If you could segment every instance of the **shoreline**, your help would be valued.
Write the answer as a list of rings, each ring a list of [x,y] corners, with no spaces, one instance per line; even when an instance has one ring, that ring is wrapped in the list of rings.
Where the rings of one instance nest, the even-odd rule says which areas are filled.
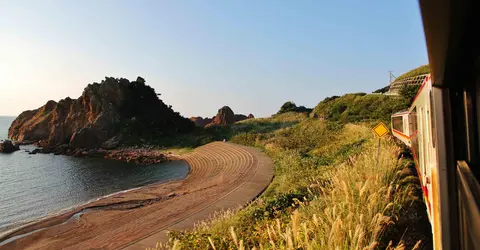
[[[168,152],[168,153],[158,148],[152,147],[122,147],[115,149],[106,150],[99,148],[94,151],[103,151],[103,154],[83,154],[77,155],[62,153],[55,151],[56,148],[47,148],[39,146],[37,142],[18,142],[14,141],[15,145],[21,146],[20,151],[21,151],[31,154],[32,151],[36,152],[32,154],[45,154],[63,155],[68,157],[85,158],[91,158],[104,159],[110,161],[121,161],[139,165],[154,165],[174,161],[183,161],[188,167],[188,172],[183,178],[179,179],[160,180],[141,186],[124,190],[117,191],[100,197],[91,199],[84,202],[43,215],[37,218],[18,221],[6,226],[0,230],[0,248],[5,239],[18,231],[23,230],[23,228],[33,226],[37,223],[72,212],[106,198],[119,194],[136,190],[136,189],[145,188],[154,185],[158,185],[174,181],[178,181],[187,178],[191,171],[189,164],[178,155]],[[22,146],[28,146],[35,147],[33,150],[30,148],[22,148]],[[82,152],[88,152],[87,150],[79,149]]]
[[[117,196],[131,192],[137,191],[141,191],[145,189],[152,188],[154,189],[167,187],[181,182],[188,177],[188,173],[183,179],[173,180],[169,180],[162,182],[157,182],[142,186],[117,192],[100,197],[72,207],[61,210],[51,215],[48,215],[26,223],[10,230],[0,233],[0,248],[10,242],[9,239],[19,236],[27,235],[31,233],[39,232],[41,230],[45,230],[54,226],[68,223],[76,214],[80,214],[92,210],[100,209],[104,207],[119,205],[117,202],[111,203],[107,199],[114,198],[119,198]],[[17,239],[23,238],[21,237]]]
[[[273,162],[257,149],[250,148],[229,143],[216,142],[197,148],[195,151],[177,158],[187,161],[190,170],[184,179],[158,183],[154,183],[125,192],[119,192],[75,208],[70,211],[37,221],[3,234],[0,238],[0,249],[49,249],[66,248],[77,249],[92,248],[115,249],[127,247],[131,249],[145,249],[144,245],[154,246],[157,241],[165,241],[165,231],[170,229],[179,230],[193,227],[194,222],[207,219],[212,214],[221,210],[243,205],[257,197],[268,185],[273,177]]]
[[[171,157],[168,161],[184,161],[189,168],[188,173],[182,179],[173,179],[156,181],[146,185],[128,189],[119,191],[96,198],[87,201],[52,213],[29,221],[18,222],[18,225],[13,224],[13,227],[5,230],[0,232],[0,247],[5,244],[4,241],[8,241],[10,238],[26,234],[32,231],[39,230],[49,227],[51,223],[57,224],[66,222],[77,214],[89,209],[92,204],[111,197],[128,193],[137,190],[147,188],[153,188],[157,186],[168,184],[172,182],[179,182],[187,178],[191,171],[190,166],[183,159]],[[42,227],[42,223],[46,223],[46,225]],[[63,220],[63,222],[56,222],[59,220]],[[23,232],[23,230],[28,230],[29,232]],[[114,159],[104,158],[110,160]],[[156,164],[162,164],[163,162]],[[66,220],[65,217],[69,217]]]
[[[54,147],[46,147],[42,146],[37,142],[14,142],[15,145],[23,146],[28,145],[36,147],[35,149],[31,150],[19,148],[19,149],[30,154],[46,154],[63,155],[73,157],[84,158],[88,157],[95,158],[105,158],[103,159],[122,161],[142,165],[158,164],[166,161],[177,160],[181,157],[170,152],[166,153],[161,148],[151,147],[121,147],[113,149],[105,149],[101,148],[89,149],[84,149],[80,148],[76,149],[72,149],[68,148],[68,145],[62,145]]]

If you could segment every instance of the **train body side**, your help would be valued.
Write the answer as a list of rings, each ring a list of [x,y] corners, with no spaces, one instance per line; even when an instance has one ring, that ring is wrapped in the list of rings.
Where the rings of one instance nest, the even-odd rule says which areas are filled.
[[[430,76],[427,76],[420,88],[409,110],[405,112],[400,112],[392,115],[392,132],[394,136],[411,148],[419,178],[422,186],[423,196],[427,209],[428,216],[432,226],[432,232],[435,239],[435,232],[440,232],[441,228],[441,224],[438,219],[439,208],[440,204],[440,192],[437,177],[438,169],[437,162],[436,139],[434,112],[432,108],[432,88]]]

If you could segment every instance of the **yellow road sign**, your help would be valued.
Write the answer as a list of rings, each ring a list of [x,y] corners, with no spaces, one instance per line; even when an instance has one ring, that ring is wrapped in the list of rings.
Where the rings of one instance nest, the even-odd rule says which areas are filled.
[[[372,129],[375,134],[379,137],[383,137],[385,135],[389,133],[389,130],[387,126],[382,122],[381,122]]]

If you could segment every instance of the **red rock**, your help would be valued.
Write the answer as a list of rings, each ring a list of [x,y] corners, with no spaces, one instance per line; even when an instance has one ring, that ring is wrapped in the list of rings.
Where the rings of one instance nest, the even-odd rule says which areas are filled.
[[[158,98],[154,90],[145,84],[143,78],[138,78],[137,81],[131,82],[126,79],[119,79],[108,77],[100,83],[89,84],[78,99],[72,99],[68,97],[58,102],[49,101],[43,106],[37,109],[23,112],[14,120],[8,131],[8,137],[20,142],[26,141],[37,142],[41,141],[40,146],[45,147],[54,147],[64,144],[69,144],[73,148],[92,148],[97,147],[117,135],[120,122],[128,120],[132,123],[138,120],[138,124],[147,126],[149,123],[155,130],[162,126],[166,133],[173,131],[190,131],[194,127],[192,123],[175,112]],[[118,146],[117,140],[113,141],[106,146],[113,147]],[[152,109],[144,109],[145,105]]]
[[[82,128],[72,134],[69,144],[70,148],[76,148],[93,149],[98,147],[99,143],[97,137],[97,131],[91,128]]]
[[[205,127],[205,126],[213,121],[213,119],[211,118],[205,117],[207,118],[197,117],[191,117],[190,120],[194,122],[197,127]]]
[[[191,117],[190,120],[194,122],[196,126],[200,127],[204,127],[206,128],[214,126],[225,126],[244,120],[255,117],[251,114],[248,116],[241,114],[234,114],[230,107],[226,106],[225,106],[218,110],[217,115],[212,118],[213,119],[208,118],[196,117]]]
[[[205,126],[207,127],[218,126],[224,126],[232,124],[235,122],[235,115],[233,111],[227,106],[225,106],[218,110],[217,114],[212,122]]]

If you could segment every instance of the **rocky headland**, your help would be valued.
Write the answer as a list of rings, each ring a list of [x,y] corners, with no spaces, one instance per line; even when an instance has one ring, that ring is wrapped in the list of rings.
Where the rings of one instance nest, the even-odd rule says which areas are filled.
[[[158,156],[158,150],[149,150],[145,149],[141,152],[126,148],[121,150],[111,151],[122,146],[125,141],[130,141],[141,138],[159,137],[192,131],[195,126],[193,121],[183,117],[160,99],[154,89],[145,84],[145,80],[139,76],[134,82],[121,78],[107,77],[99,83],[89,84],[84,90],[81,96],[76,99],[66,98],[59,101],[49,101],[39,109],[24,111],[14,120],[8,131],[8,136],[19,144],[28,144],[32,143],[40,147],[36,152],[62,154],[78,156],[100,156],[117,159],[138,159],[133,161],[141,163],[148,163],[146,155],[152,155],[153,162],[164,160],[165,156]],[[138,152],[138,157],[131,155]]]

